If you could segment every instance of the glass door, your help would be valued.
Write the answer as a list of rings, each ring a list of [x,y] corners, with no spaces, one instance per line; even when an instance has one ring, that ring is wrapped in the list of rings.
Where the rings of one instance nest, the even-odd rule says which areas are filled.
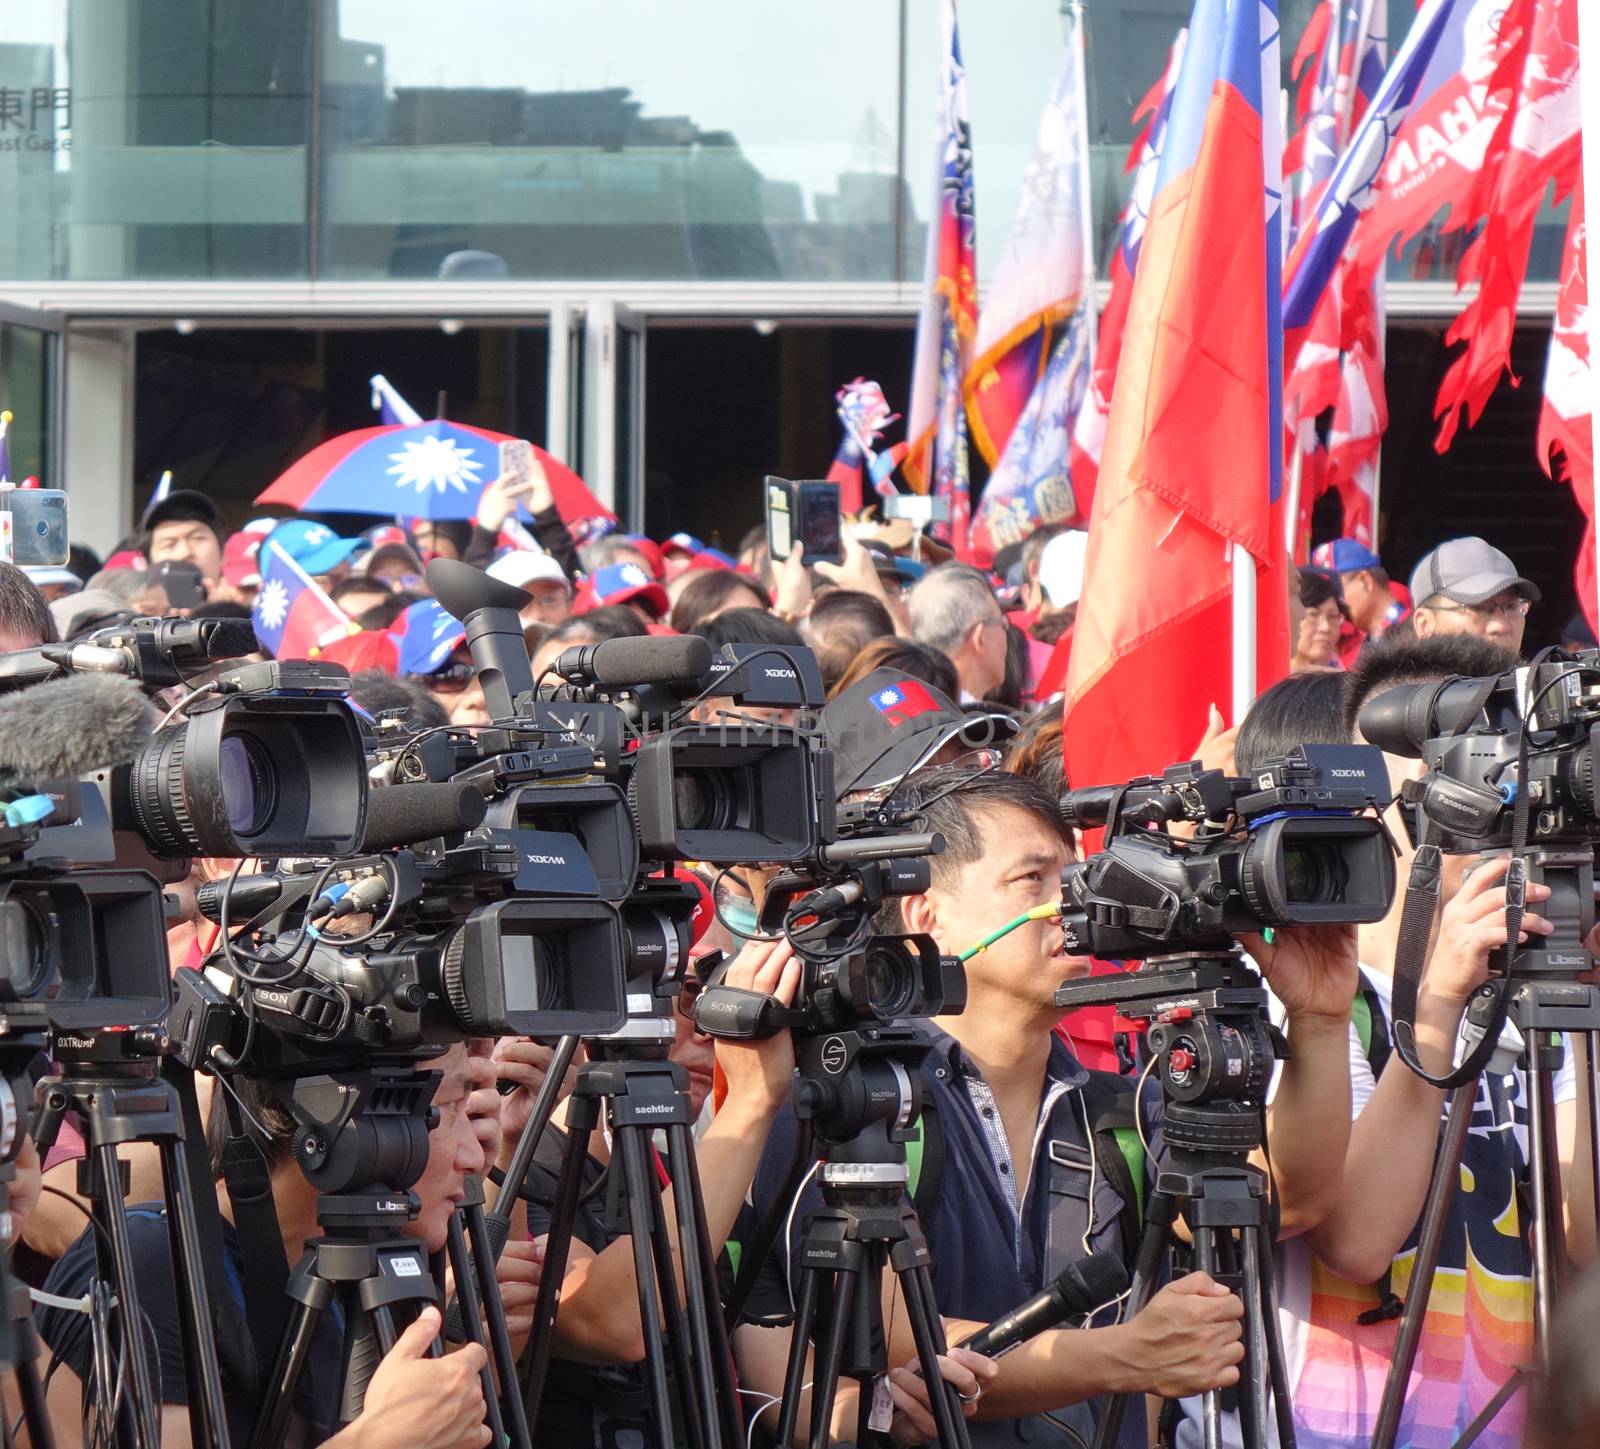
[[[0,410],[12,414],[5,438],[10,480],[19,483],[34,477],[45,487],[63,487],[61,472],[62,443],[61,318],[50,312],[0,303]]]
[[[627,531],[642,528],[644,511],[645,320],[639,313],[607,298],[590,304],[586,312],[583,391],[583,476],[600,499],[617,513]]]

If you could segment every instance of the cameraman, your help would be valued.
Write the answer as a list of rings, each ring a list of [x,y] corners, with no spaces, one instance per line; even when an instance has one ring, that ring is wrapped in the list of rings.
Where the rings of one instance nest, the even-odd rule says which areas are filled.
[[[936,1300],[954,1343],[1033,1294],[1071,1262],[1093,1250],[1117,1251],[1131,1264],[1138,1240],[1098,1140],[1089,1095],[1127,1094],[1128,1083],[1084,1071],[1052,1030],[1060,1015],[1053,992],[1083,964],[1068,958],[1060,925],[1051,919],[1019,927],[969,961],[966,1011],[930,1022],[926,1080],[945,1159],[937,1192],[928,1195],[923,1224],[931,1252]],[[1092,1432],[1092,1398],[1121,1391],[1176,1396],[1237,1383],[1243,1353],[1240,1300],[1202,1273],[1169,1284],[1126,1324],[1042,1333],[1002,1360],[997,1380],[979,1398],[973,1443],[1068,1444]],[[1060,875],[1072,852],[1056,803],[1028,778],[983,771],[935,770],[922,779],[922,826],[946,836],[929,891],[900,902],[905,929],[930,934],[945,953],[961,952],[1005,920],[1060,898]],[[1282,936],[1268,963],[1294,1004],[1291,1026],[1300,1048],[1273,1124],[1274,1162],[1286,1211],[1310,1217],[1321,1207],[1300,1179],[1317,1143],[1343,1142],[1349,1125],[1330,1124],[1317,1095],[1344,1080],[1349,990],[1341,941],[1301,943]],[[790,1331],[745,1324],[734,1340],[744,1381],[754,1389],[777,1395],[783,1382]],[[757,1318],[789,1312],[792,1241],[770,1256],[749,1308]],[[768,1210],[793,1142],[793,1119],[785,1113],[764,1157],[755,1202]],[[913,1354],[906,1318],[886,1280],[884,1309],[893,1363]],[[780,1207],[799,1224],[818,1199],[815,1190]],[[854,1422],[853,1392],[846,1386],[835,1407],[836,1426]],[[1145,1442],[1138,1414],[1127,1416],[1124,1442]],[[1278,1143],[1299,1136],[1298,1151]]]
[[[1440,1136],[1446,1094],[1410,1071],[1390,1050],[1391,986],[1404,891],[1384,920],[1359,930],[1360,957],[1371,988],[1372,1025],[1367,1048],[1352,1052],[1354,1124],[1334,1209],[1303,1240],[1313,1257],[1287,1265],[1281,1280],[1283,1310],[1297,1319],[1285,1334],[1296,1426],[1319,1445],[1355,1446],[1369,1443],[1398,1331],[1398,1315],[1414,1266],[1415,1238]],[[1479,1080],[1473,1120],[1447,1217],[1439,1264],[1398,1441],[1452,1443],[1488,1404],[1517,1365],[1528,1362],[1533,1340],[1532,1256],[1524,1197],[1527,1181],[1527,1103],[1521,1075],[1486,1072]],[[1418,1000],[1416,1030],[1422,1063],[1436,1075],[1450,1069],[1467,1000],[1487,976],[1489,956],[1505,943],[1503,861],[1479,863],[1463,881],[1467,857],[1444,856],[1440,913]],[[1348,680],[1341,734],[1349,740],[1363,705],[1394,687],[1498,674],[1516,665],[1513,654],[1483,639],[1460,633],[1419,639],[1395,630],[1365,650]],[[1557,1140],[1574,1258],[1593,1252],[1588,1164],[1576,1160],[1581,1139],[1571,1056],[1555,1082]],[[1514,1444],[1523,1418],[1525,1395],[1518,1392],[1487,1426],[1487,1443]],[[1403,884],[1415,855],[1401,808],[1395,804],[1386,816],[1402,853],[1396,869]],[[1550,932],[1538,910],[1547,888],[1529,884],[1524,938]],[[1421,761],[1386,755],[1392,785],[1423,774]]]
[[[429,1308],[403,1333],[371,1378],[361,1416],[339,1429],[341,1328],[331,1314],[319,1323],[290,1422],[289,1443],[338,1445],[338,1449],[482,1449],[489,1439],[478,1376],[486,1358],[474,1344],[435,1360],[426,1356],[439,1329],[438,1311]],[[433,1252],[441,1250],[466,1175],[483,1171],[484,1155],[469,1105],[476,1079],[465,1047],[457,1046],[417,1068],[443,1073],[433,1101],[439,1119],[429,1135],[428,1162],[414,1189],[421,1212],[406,1228]],[[129,1209],[129,1226],[144,1330],[153,1342],[163,1399],[161,1430],[165,1449],[183,1449],[191,1443],[187,1388],[164,1204],[152,1203]],[[308,1240],[318,1234],[317,1195],[291,1156],[295,1124],[264,1083],[239,1077],[230,1083],[256,1130],[271,1173],[272,1198],[287,1264],[297,1264]],[[254,1352],[244,1316],[246,1262],[225,1189],[221,1185],[227,1295],[214,1307],[231,1441],[246,1444],[260,1405],[250,1400],[247,1361]],[[60,1363],[49,1382],[48,1406],[59,1442],[76,1443],[83,1435],[86,1384],[94,1370],[95,1346],[87,1315],[52,1307],[39,1312],[39,1332]],[[98,1273],[92,1231],[86,1231],[51,1271],[47,1291],[79,1300],[89,1294]],[[210,1127],[213,1168],[220,1176],[222,1115],[214,1096]]]

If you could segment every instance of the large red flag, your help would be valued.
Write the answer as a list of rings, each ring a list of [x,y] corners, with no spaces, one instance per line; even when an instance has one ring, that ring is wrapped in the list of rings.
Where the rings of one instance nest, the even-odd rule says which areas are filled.
[[[1560,287],[1549,347],[1538,433],[1538,452],[1541,464],[1550,472],[1554,463],[1573,486],[1575,497],[1587,519],[1575,579],[1580,604],[1596,637],[1600,638],[1595,567],[1594,498],[1594,461],[1590,335],[1587,314],[1584,189],[1580,178],[1572,202],[1562,264]]]
[[[1264,59],[1277,74],[1276,7],[1198,0],[1132,296],[1091,520],[1085,581],[1068,672],[1063,746],[1069,778],[1078,785],[1122,780],[1188,757],[1205,730],[1209,708],[1231,699],[1233,552],[1243,549],[1254,563],[1258,587],[1256,681],[1261,688],[1286,672],[1288,655],[1283,531],[1275,517],[1281,442],[1281,319],[1279,315],[1277,170],[1282,146],[1264,116],[1261,96]]]
[[[1447,343],[1466,342],[1466,350],[1454,359],[1440,386],[1436,411],[1442,417],[1436,447],[1446,452],[1455,432],[1459,409],[1465,409],[1469,426],[1476,421],[1507,367],[1520,290],[1526,271],[1536,215],[1553,180],[1559,200],[1577,181],[1580,159],[1577,0],[1519,0],[1508,9],[1500,65],[1490,88],[1511,87],[1512,98],[1489,145],[1485,166],[1457,224],[1467,228],[1482,218],[1483,227],[1460,260],[1458,287],[1477,282],[1479,289],[1446,334]]]

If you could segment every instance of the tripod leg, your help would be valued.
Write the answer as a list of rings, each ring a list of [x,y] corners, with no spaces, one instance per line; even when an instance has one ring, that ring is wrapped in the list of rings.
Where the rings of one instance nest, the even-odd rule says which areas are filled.
[[[1124,1323],[1144,1308],[1152,1295],[1170,1239],[1170,1227],[1176,1215],[1177,1201],[1170,1195],[1157,1191],[1150,1196],[1145,1225],[1137,1252],[1129,1292],[1118,1320]],[[1111,1449],[1118,1441],[1129,1400],[1126,1394],[1108,1398],[1097,1422],[1091,1449]]]
[[[516,1360],[494,1266],[495,1258],[482,1204],[470,1204],[461,1211],[471,1251],[472,1270],[477,1274],[479,1294],[484,1310],[493,1359],[499,1377],[501,1417],[508,1433],[511,1449],[530,1449],[531,1443],[517,1378]]]
[[[447,1249],[455,1281],[457,1298],[461,1308],[464,1329],[468,1340],[486,1347],[482,1311],[477,1282],[459,1213],[451,1215],[448,1228]],[[505,1444],[505,1432],[492,1369],[487,1361],[479,1376],[486,1408],[486,1422],[491,1432],[491,1444],[499,1445]]]
[[[793,1443],[805,1381],[805,1371],[819,1288],[818,1273],[804,1269],[801,1277],[799,1297],[795,1305],[795,1314],[778,1421],[775,1443],[786,1448]]]
[[[1267,1431],[1271,1367],[1267,1339],[1276,1335],[1276,1323],[1268,1321],[1263,1311],[1264,1296],[1261,1227],[1251,1223],[1240,1230],[1239,1245],[1242,1276],[1242,1295],[1245,1306],[1245,1335],[1246,1355],[1240,1401],[1242,1427],[1247,1426],[1243,1436],[1246,1449],[1264,1449],[1268,1442]]]
[[[651,1147],[638,1128],[626,1128],[620,1130],[638,1138],[638,1154],[645,1193],[645,1214],[631,1213],[636,1226],[642,1216],[646,1223],[658,1291],[660,1295],[665,1346],[671,1358],[672,1373],[689,1442],[696,1449],[721,1449],[720,1430],[715,1414],[715,1403],[710,1394],[699,1394],[698,1373],[709,1367],[698,1344],[695,1351],[700,1362],[692,1362],[689,1350],[690,1329],[680,1300],[660,1181],[647,1158]],[[681,1258],[686,1288],[693,1286],[689,1258],[686,1251]]]
[[[523,1358],[524,1411],[531,1439],[535,1434],[548,1368],[562,1280],[565,1274],[588,1147],[596,1119],[596,1104],[593,1098],[573,1098],[568,1123],[569,1134],[555,1187],[540,1286],[536,1300],[532,1331]]]
[[[169,1215],[169,1234],[171,1245],[192,1430],[196,1443],[227,1449],[229,1442],[224,1393],[208,1295],[212,1288],[207,1279],[183,1141],[167,1137],[160,1146]]]
[[[697,1396],[710,1449],[721,1449],[725,1438],[717,1380],[722,1362],[717,1359],[710,1320],[721,1321],[714,1276],[707,1275],[709,1251],[696,1214],[696,1174],[689,1128],[678,1123],[667,1129],[669,1151],[675,1172],[674,1197],[680,1260],[683,1272],[693,1379],[684,1384],[683,1393]]]
[[[655,1423],[664,1428],[672,1423],[670,1398],[661,1328],[661,1306],[653,1269],[642,1142],[632,1132],[617,1134],[613,1148],[622,1165],[631,1218],[630,1233],[645,1348],[644,1374]]]
[[[691,1142],[690,1151],[685,1159],[688,1170],[679,1191],[687,1191],[693,1216],[696,1245],[702,1259],[701,1275],[708,1288],[709,1305],[707,1320],[710,1339],[710,1356],[715,1390],[722,1417],[724,1438],[731,1444],[737,1445],[743,1437],[743,1423],[735,1383],[728,1325],[721,1313],[716,1311],[719,1285],[715,1255],[712,1251],[703,1193],[697,1165],[692,1151],[692,1133],[685,1127],[684,1134]]]
[[[1292,1391],[1289,1383],[1280,1330],[1271,1247],[1270,1230],[1264,1226],[1259,1229],[1261,1245],[1260,1263],[1261,1315],[1267,1327],[1266,1340],[1271,1382],[1272,1402],[1276,1421],[1279,1449],[1296,1449],[1296,1436],[1293,1419]]]
[[[127,1384],[123,1401],[128,1410],[133,1440],[138,1449],[159,1449],[159,1406],[155,1393],[144,1320],[139,1307],[131,1243],[121,1191],[120,1167],[113,1143],[94,1147],[91,1153],[98,1182],[96,1206],[103,1223],[110,1249],[121,1331],[121,1341]]]
[[[264,1407],[249,1441],[249,1449],[281,1449],[294,1399],[317,1326],[322,1314],[322,1307],[299,1299],[292,1307],[290,1321],[263,1399]],[[331,1286],[319,1281],[316,1285],[318,1296],[325,1300],[331,1296]]]
[[[1202,1397],[1203,1429],[1205,1449],[1221,1449],[1221,1412],[1219,1391],[1212,1389],[1205,1392]],[[1204,1229],[1196,1229],[1194,1234],[1195,1268],[1213,1277],[1217,1276],[1217,1257],[1215,1243],[1211,1233]]]
[[[814,1357],[809,1446],[813,1449],[829,1449],[830,1429],[847,1330],[857,1284],[855,1271],[841,1271],[834,1275],[832,1296],[822,1334],[817,1343]]]
[[[1537,1359],[1543,1365],[1555,1301],[1565,1276],[1565,1240],[1561,1175],[1556,1139],[1552,1072],[1540,1058],[1550,1050],[1558,1056],[1563,1048],[1542,1046],[1543,1033],[1536,1033],[1529,1044],[1528,1066],[1524,1078],[1529,1098],[1529,1149],[1533,1203],[1534,1309],[1534,1335]]]
[[[1445,1129],[1423,1211],[1413,1270],[1396,1340],[1394,1354],[1380,1403],[1371,1449],[1393,1449],[1420,1339],[1449,1209],[1459,1177],[1459,1164],[1476,1101],[1478,1083],[1476,1079],[1453,1091]]]
[[[907,1269],[901,1278],[923,1377],[929,1388],[929,1399],[942,1449],[968,1449],[970,1438],[959,1397],[953,1387],[944,1381],[939,1371],[938,1356],[947,1349],[942,1322],[937,1311],[929,1270],[924,1265]]]

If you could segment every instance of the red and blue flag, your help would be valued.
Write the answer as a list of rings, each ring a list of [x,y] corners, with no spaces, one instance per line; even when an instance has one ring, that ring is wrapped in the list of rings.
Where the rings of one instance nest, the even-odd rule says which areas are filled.
[[[1123,780],[1187,757],[1205,732],[1212,703],[1233,697],[1236,678],[1264,687],[1283,675],[1289,659],[1283,534],[1278,505],[1282,466],[1281,139],[1277,133],[1278,19],[1272,0],[1196,0],[1133,289],[1090,524],[1086,569],[1068,668],[1064,726],[1065,766],[1074,785]],[[1241,549],[1254,569],[1255,639],[1249,657],[1233,658],[1234,588]]]
[[[879,448],[883,431],[900,417],[891,410],[879,383],[859,376],[835,393],[836,409],[844,433],[826,479],[839,485],[841,512],[858,513],[864,506],[864,480],[869,477],[876,495],[885,498],[897,495],[891,475],[908,450],[903,442],[886,449]]]
[[[906,679],[895,685],[888,686],[871,695],[871,705],[895,728],[923,715],[940,711],[941,707],[923,683],[913,679]]]
[[[261,581],[252,609],[252,619],[258,641],[276,659],[313,659],[323,647],[356,631],[356,627],[340,608],[280,545],[268,539],[260,551]]]

